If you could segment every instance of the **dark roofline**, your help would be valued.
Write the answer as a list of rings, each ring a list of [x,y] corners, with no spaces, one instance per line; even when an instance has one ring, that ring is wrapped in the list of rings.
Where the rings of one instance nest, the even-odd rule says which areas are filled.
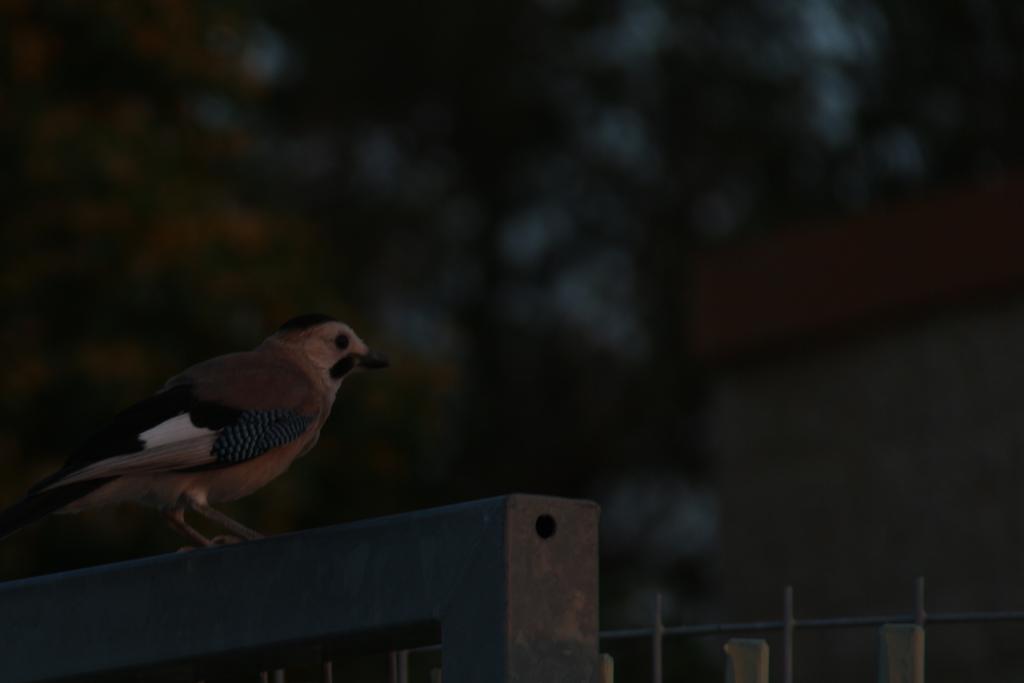
[[[698,357],[714,362],[734,360],[828,336],[843,335],[877,321],[913,317],[954,303],[975,305],[1021,289],[1024,284],[1024,178],[1014,178],[871,212],[821,228],[785,231],[759,241],[704,253],[697,257],[693,338]]]

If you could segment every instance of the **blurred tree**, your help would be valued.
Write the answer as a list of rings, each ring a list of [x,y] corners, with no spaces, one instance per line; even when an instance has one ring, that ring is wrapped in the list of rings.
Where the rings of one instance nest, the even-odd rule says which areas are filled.
[[[264,171],[251,166],[262,144],[260,123],[274,69],[271,35],[246,3],[154,2],[141,3],[13,2],[0,6],[6,61],[0,100],[0,146],[3,150],[2,210],[5,249],[0,254],[5,326],[0,334],[11,370],[1,379],[0,452],[7,476],[0,485],[3,501],[13,501],[33,482],[56,467],[90,431],[126,405],[156,390],[168,376],[205,357],[253,345],[283,320],[301,311],[325,310],[360,324],[357,290],[334,279],[359,255],[327,248],[307,216],[290,205],[289,196],[260,186]],[[340,408],[351,447],[327,438],[323,451],[332,448],[357,455],[327,466],[334,479],[322,477],[323,470],[297,468],[298,476],[269,490],[247,514],[271,531],[396,509],[407,461],[403,451],[418,434],[436,431],[437,414],[415,396],[434,395],[452,382],[451,369],[407,363],[391,385],[417,389],[365,395]],[[7,577],[173,548],[174,540],[154,515],[109,511],[34,527],[3,543],[0,556]],[[373,490],[379,498],[358,494],[334,511],[325,511],[339,493],[332,481],[351,491]],[[382,436],[384,424],[401,426]]]
[[[2,380],[3,499],[13,500],[29,483],[56,466],[95,425],[126,404],[154,391],[167,376],[203,356],[256,342],[269,322],[293,314],[296,304],[338,303],[318,286],[315,270],[321,266],[308,224],[247,196],[244,181],[245,152],[253,143],[245,111],[259,103],[266,85],[245,64],[243,51],[254,29],[241,3],[4,3],[2,27],[6,84],[0,96],[0,146],[3,150],[4,182],[0,184],[5,249],[0,254],[4,315],[3,347],[11,369]],[[55,544],[38,543],[39,560],[31,550],[34,530],[5,543],[2,553],[24,571],[83,561]],[[125,536],[112,529],[100,536],[117,545],[130,542],[131,529],[147,529],[127,515]],[[167,537],[142,545],[143,550],[167,547]]]

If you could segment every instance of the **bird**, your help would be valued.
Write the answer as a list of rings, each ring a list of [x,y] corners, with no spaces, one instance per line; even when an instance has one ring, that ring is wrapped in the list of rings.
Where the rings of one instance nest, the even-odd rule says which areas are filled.
[[[369,348],[348,325],[320,312],[292,317],[254,349],[218,356],[196,364],[169,379],[157,393],[125,409],[81,444],[60,469],[32,486],[22,499],[0,512],[0,539],[52,513],[71,513],[130,501],[157,509],[172,527],[197,547],[259,539],[263,536],[211,506],[245,497],[285,472],[294,460],[314,448],[344,379],[356,371],[389,367],[388,357]],[[208,538],[187,522],[185,512],[195,512],[229,533]]]

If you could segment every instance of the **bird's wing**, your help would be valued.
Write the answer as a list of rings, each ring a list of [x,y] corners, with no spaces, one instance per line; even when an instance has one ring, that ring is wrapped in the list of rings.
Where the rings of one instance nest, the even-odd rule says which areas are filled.
[[[77,482],[132,474],[195,470],[230,466],[244,462],[301,437],[317,422],[321,408],[315,388],[303,373],[285,363],[253,352],[219,357],[193,367],[170,381],[160,392],[128,408],[82,445],[60,471],[37,484],[32,493]]]

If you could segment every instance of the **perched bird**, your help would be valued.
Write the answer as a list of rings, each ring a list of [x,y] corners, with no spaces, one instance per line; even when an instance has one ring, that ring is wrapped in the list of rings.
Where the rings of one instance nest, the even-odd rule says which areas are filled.
[[[353,371],[388,367],[387,358],[373,351],[345,324],[322,314],[308,314],[291,319],[253,350],[225,355],[199,363],[170,379],[158,393],[126,409],[78,448],[60,470],[34,485],[23,499],[0,513],[0,539],[51,513],[71,513],[130,500],[159,509],[173,527],[197,545],[260,538],[259,534],[210,506],[247,496],[272,480],[315,445],[344,378]],[[205,516],[231,534],[208,539],[184,520],[186,509]]]

